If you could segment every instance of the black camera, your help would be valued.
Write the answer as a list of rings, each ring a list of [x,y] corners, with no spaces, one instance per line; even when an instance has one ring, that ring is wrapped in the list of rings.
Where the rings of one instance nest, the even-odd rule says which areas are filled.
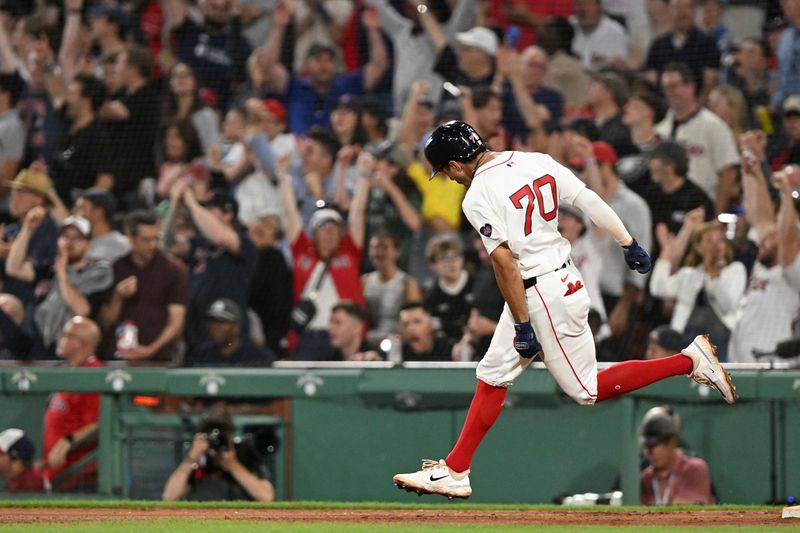
[[[217,428],[215,428],[207,434],[206,438],[209,445],[209,449],[216,451],[214,452],[226,451],[230,448],[230,437],[228,433]]]

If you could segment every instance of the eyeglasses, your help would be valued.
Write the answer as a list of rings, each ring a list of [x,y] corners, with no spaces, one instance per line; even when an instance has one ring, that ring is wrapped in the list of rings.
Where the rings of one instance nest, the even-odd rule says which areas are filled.
[[[59,235],[59,237],[58,238],[68,242],[79,242],[83,241],[88,240],[87,238],[81,235]]]
[[[441,256],[436,260],[440,262],[451,263],[456,261],[462,259],[462,256],[457,254],[446,254],[448,255]]]

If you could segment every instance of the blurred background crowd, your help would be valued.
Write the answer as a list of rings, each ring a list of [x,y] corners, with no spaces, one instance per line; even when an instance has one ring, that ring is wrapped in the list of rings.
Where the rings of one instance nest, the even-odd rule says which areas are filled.
[[[421,150],[434,126],[458,118],[475,126],[492,150],[542,151],[570,168],[617,212],[639,242],[658,260],[650,277],[630,273],[616,244],[571,206],[560,206],[559,226],[592,297],[591,321],[600,360],[613,361],[675,354],[696,334],[709,333],[724,361],[745,362],[800,353],[793,339],[800,305],[797,205],[800,165],[800,0],[764,1],[704,0],[196,0],[1,0],[0,5],[0,278],[0,358],[14,360],[124,360],[133,365],[196,366],[268,366],[278,359],[368,361],[468,361],[482,358],[503,305],[486,253],[460,211],[464,188],[431,172]]]

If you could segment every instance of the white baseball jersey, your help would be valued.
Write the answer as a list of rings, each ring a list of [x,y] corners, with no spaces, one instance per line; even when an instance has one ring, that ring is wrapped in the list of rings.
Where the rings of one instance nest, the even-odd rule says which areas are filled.
[[[793,324],[796,320],[800,311],[800,296],[789,284],[784,276],[784,270],[781,266],[766,267],[757,261],[753,268],[746,293],[740,304],[738,322],[732,330],[728,351],[728,357],[731,362],[756,362],[753,350],[768,352],[774,350],[777,343],[793,336]]]
[[[558,233],[558,202],[572,203],[585,186],[573,173],[546,154],[509,151],[499,153],[493,160],[481,166],[477,171],[462,203],[463,210],[471,225],[479,232],[488,253],[492,253],[497,246],[506,242],[518,263],[521,275],[525,279],[551,272],[563,265],[570,255],[570,243]]]

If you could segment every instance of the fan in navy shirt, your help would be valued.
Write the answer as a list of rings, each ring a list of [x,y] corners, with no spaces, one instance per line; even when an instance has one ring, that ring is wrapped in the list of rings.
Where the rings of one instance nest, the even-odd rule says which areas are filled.
[[[193,367],[256,366],[270,366],[275,360],[275,355],[271,350],[256,345],[246,337],[241,335],[243,317],[239,306],[230,299],[223,298],[213,302],[205,314],[207,322],[209,340],[199,345],[188,353],[184,366]]]
[[[692,0],[672,0],[670,4],[669,11],[672,22],[673,31],[655,39],[651,44],[647,54],[646,62],[644,67],[652,81],[658,79],[665,66],[672,62],[685,62],[693,72],[696,80],[700,80],[703,90],[707,91],[716,84],[720,62],[720,53],[714,38],[700,31],[694,24],[694,9]]]
[[[235,200],[222,190],[216,190],[211,198],[200,203],[193,193],[187,180],[177,182],[172,191],[170,211],[167,218],[164,240],[167,246],[175,245],[175,212],[180,204],[185,204],[199,233],[188,243],[179,243],[180,252],[188,258],[190,299],[186,322],[186,339],[191,348],[206,339],[206,332],[202,319],[211,303],[221,298],[230,298],[242,309],[247,309],[248,291],[256,258],[256,250],[247,233],[238,229],[236,225],[238,206]],[[249,334],[248,321],[242,323],[242,336]]]
[[[280,52],[291,14],[284,3],[280,3],[273,12],[273,29],[259,58],[268,81],[269,89],[279,94],[285,94],[291,133],[305,135],[311,126],[329,126],[331,111],[343,94],[358,94],[375,89],[386,71],[389,63],[385,42],[380,31],[380,21],[374,9],[365,9],[362,22],[367,31],[369,61],[362,68],[350,73],[336,74],[337,50],[328,45],[317,43],[311,46],[306,56],[305,69],[308,77],[297,77],[290,73],[280,61]]]
[[[194,72],[201,87],[212,91],[220,108],[225,109],[231,96],[234,84],[245,81],[246,76],[246,61],[251,52],[250,46],[242,33],[242,23],[238,16],[232,13],[234,0],[205,0],[199,3],[199,12],[191,11],[188,3],[180,0],[167,0],[163,4],[174,29],[174,36],[179,59],[189,65]]]

